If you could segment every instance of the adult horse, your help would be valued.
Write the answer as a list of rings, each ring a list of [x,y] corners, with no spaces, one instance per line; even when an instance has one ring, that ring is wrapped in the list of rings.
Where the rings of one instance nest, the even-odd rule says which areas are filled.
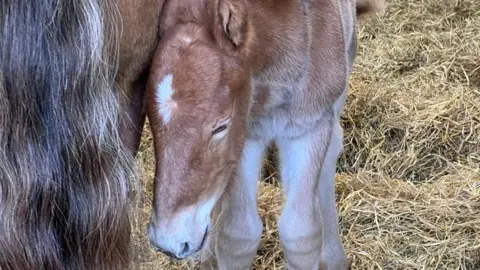
[[[131,1],[127,0],[2,0],[0,7],[0,269],[123,269],[129,267],[131,261],[129,207],[130,193],[136,182],[133,154],[138,146],[143,119],[141,104],[145,75],[157,38],[157,20],[164,0]]]

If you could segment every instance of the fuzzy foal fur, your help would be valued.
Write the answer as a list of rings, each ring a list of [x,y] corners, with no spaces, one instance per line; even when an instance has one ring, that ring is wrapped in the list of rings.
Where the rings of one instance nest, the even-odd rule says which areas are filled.
[[[347,91],[349,76],[356,52],[356,18],[360,14],[374,9],[374,1],[360,1],[357,9],[355,0],[170,0],[165,3],[160,22],[162,39],[155,55],[147,90],[147,110],[155,140],[156,163],[154,202],[148,233],[153,245],[173,257],[184,258],[201,248],[206,230],[210,232],[202,263],[202,268],[237,269],[248,269],[257,250],[263,228],[256,207],[256,187],[265,150],[271,142],[278,146],[282,182],[287,199],[279,224],[279,234],[288,269],[346,269],[348,265],[344,249],[340,241],[335,204],[334,181],[336,161],[342,150],[342,130],[339,119]],[[167,96],[171,106],[158,96]],[[214,215],[214,224],[210,223],[210,213]]]

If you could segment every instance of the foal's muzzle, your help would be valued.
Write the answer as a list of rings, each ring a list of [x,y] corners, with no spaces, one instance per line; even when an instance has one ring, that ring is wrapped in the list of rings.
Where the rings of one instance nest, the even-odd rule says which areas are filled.
[[[193,245],[191,242],[176,243],[169,241],[164,241],[160,244],[156,239],[153,227],[150,224],[148,227],[148,233],[150,240],[150,244],[158,251],[163,253],[169,257],[176,260],[181,260],[186,258],[198,252],[202,249],[205,244],[208,234],[209,228],[207,227],[204,234],[202,239],[199,245],[195,247]]]

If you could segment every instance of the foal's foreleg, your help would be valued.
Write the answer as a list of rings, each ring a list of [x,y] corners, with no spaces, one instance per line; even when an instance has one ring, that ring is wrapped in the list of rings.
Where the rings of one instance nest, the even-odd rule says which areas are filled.
[[[239,270],[249,269],[258,248],[263,228],[258,214],[256,201],[258,182],[263,158],[266,146],[261,142],[257,141],[247,140],[244,147],[244,152],[235,176],[229,184],[221,200],[217,206],[214,215],[212,233],[209,238],[208,249],[204,252],[202,260],[202,269]]]
[[[281,175],[287,197],[286,204],[278,225],[281,244],[287,261],[287,269],[316,270],[322,265],[322,269],[347,269],[347,259],[339,237],[337,215],[335,205],[334,180],[336,161],[342,149],[342,132],[338,119],[325,119],[325,123],[320,126],[316,131],[297,139],[283,139],[277,140],[280,155]]]

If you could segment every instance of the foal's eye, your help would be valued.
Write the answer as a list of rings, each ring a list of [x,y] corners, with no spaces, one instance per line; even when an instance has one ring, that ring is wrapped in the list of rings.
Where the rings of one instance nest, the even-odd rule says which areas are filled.
[[[218,141],[225,137],[228,131],[229,124],[230,122],[230,118],[217,122],[217,123],[213,128],[212,134],[212,138],[214,141]]]
[[[213,135],[217,134],[227,129],[227,126],[226,125],[222,125],[220,126],[213,131],[212,134]]]

